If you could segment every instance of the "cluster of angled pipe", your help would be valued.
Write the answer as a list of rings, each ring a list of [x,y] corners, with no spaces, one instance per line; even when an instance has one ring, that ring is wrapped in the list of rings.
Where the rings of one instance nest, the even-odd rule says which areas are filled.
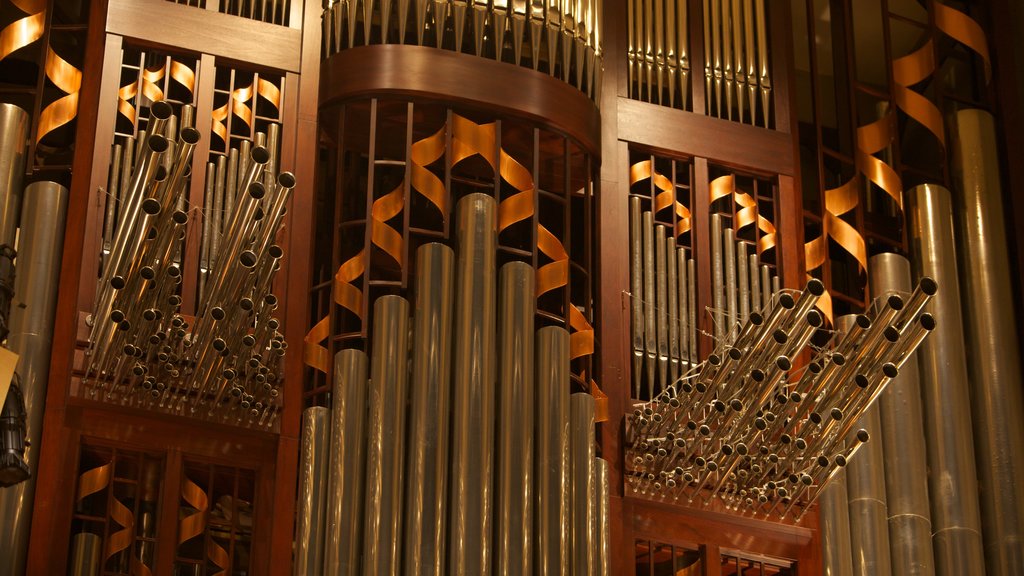
[[[363,0],[324,0],[323,27],[323,53],[328,56],[356,46],[376,44],[411,44],[463,52],[548,72],[598,101],[601,79],[602,61],[601,38],[602,0]]]
[[[304,418],[295,574],[402,575],[571,574],[607,575],[607,467],[594,454],[594,397],[584,393],[570,395],[569,334],[560,326],[535,327],[534,269],[522,261],[496,266],[497,212],[494,197],[472,193],[458,202],[456,222],[457,252],[439,243],[424,244],[416,252],[414,303],[396,295],[380,296],[374,303],[371,355],[351,348],[335,354],[332,408],[307,408]]]
[[[272,154],[258,142],[246,158],[238,160],[237,178],[225,177],[229,185],[223,196],[234,201],[224,212],[223,244],[214,250],[211,269],[200,271],[201,291],[199,314],[194,318],[181,314],[182,244],[190,218],[185,199],[193,152],[200,133],[190,126],[193,110],[183,105],[180,135],[173,144],[175,119],[170,105],[163,101],[152,104],[147,133],[141,133],[133,167],[128,153],[119,166],[116,153],[112,174],[122,174],[115,196],[121,203],[108,211],[103,266],[96,307],[92,314],[85,380],[89,396],[109,401],[257,426],[272,426],[278,410],[281,364],[286,346],[274,314],[278,300],[270,291],[283,251],[274,243],[295,179],[289,172],[275,176],[266,170]],[[203,256],[210,254],[211,222],[222,222],[210,211],[204,214]],[[207,193],[219,185],[220,172],[210,169]]]
[[[828,347],[811,346],[811,340],[823,325],[823,316],[814,308],[825,287],[813,278],[801,293],[780,292],[763,314],[753,311],[736,336],[721,343],[714,353],[652,401],[638,405],[628,421],[627,483],[633,493],[667,500],[710,503],[718,496],[730,509],[786,517],[798,503],[812,503],[826,483],[869,438],[855,425],[935,325],[934,317],[921,311],[938,288],[935,282],[925,276],[911,294],[887,293],[869,314],[858,315],[850,329],[835,333]],[[811,360],[800,369],[793,366],[808,352]]]

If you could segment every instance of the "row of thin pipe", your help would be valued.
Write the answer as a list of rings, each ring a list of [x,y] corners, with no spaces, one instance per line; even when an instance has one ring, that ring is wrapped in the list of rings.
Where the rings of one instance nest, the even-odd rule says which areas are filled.
[[[677,0],[629,0],[627,8],[627,30],[628,42],[627,63],[629,97],[639,100],[684,109],[688,107],[690,63],[688,40],[689,36],[687,2]]]
[[[473,194],[461,199],[456,211],[457,251],[435,242],[417,249],[413,310],[403,296],[380,296],[374,304],[371,356],[352,348],[336,353],[331,409],[315,407],[305,411],[295,574],[431,575],[607,574],[607,467],[594,454],[594,398],[584,392],[570,396],[568,333],[561,327],[534,328],[534,273],[528,264],[511,261],[496,271],[496,203],[489,195]]]
[[[602,64],[601,36],[602,0],[363,0],[324,0],[323,25],[323,54],[329,56],[353,46],[410,42],[420,46],[435,45],[440,48],[469,53],[547,72],[574,86],[595,100],[599,98]]]
[[[767,264],[762,264],[756,250],[747,254],[753,244],[739,239],[732,228],[724,227],[721,214],[712,214],[710,220],[711,235],[712,307],[711,311],[716,345],[723,342],[735,340],[738,330],[748,321],[750,313],[767,310],[776,294],[780,291],[780,279]]]

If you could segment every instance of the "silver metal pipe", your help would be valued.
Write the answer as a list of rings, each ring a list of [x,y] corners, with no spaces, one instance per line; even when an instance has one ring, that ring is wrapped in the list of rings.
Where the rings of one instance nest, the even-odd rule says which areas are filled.
[[[693,346],[689,338],[688,322],[689,318],[688,281],[688,270],[686,248],[677,246],[676,253],[676,264],[678,271],[677,286],[678,308],[678,320],[679,346],[681,366],[680,372],[684,373],[689,369],[692,358],[691,351]]]
[[[14,246],[18,222],[27,149],[26,145],[30,123],[28,114],[20,107],[7,103],[0,103],[0,245]]]
[[[738,308],[736,256],[735,234],[732,228],[724,229],[723,245],[724,249],[723,260],[726,300],[726,317],[725,333],[730,341],[734,338],[737,330]],[[729,93],[733,92],[730,87]]]
[[[762,303],[763,309],[766,310],[770,307],[774,294],[771,276],[768,265],[761,264],[761,281]]]
[[[329,476],[326,522],[326,547],[324,563],[324,574],[343,576],[356,576],[359,572],[359,561],[363,512],[363,482],[365,474],[365,426],[367,405],[368,361],[364,352],[354,349],[345,349],[335,354],[333,387],[331,397]]]
[[[885,475],[891,564],[893,573],[911,576],[931,576],[935,574],[931,535],[931,525],[928,492],[926,453],[918,366],[915,358],[903,366],[879,399],[883,452],[886,456]],[[905,257],[885,252],[869,259],[871,290],[873,294],[884,294],[890,291],[908,292],[911,287],[910,264]]]
[[[756,251],[749,256],[750,291],[751,307],[751,311],[759,311],[764,310],[761,293],[760,268],[759,257]]]
[[[643,296],[644,314],[645,322],[644,326],[646,361],[645,370],[646,381],[649,398],[653,398],[657,349],[657,325],[655,308],[656,304],[655,289],[655,248],[653,216],[651,212],[644,212],[642,216],[643,261]]]
[[[846,474],[845,469],[841,469],[833,477],[826,486],[822,488],[818,499],[819,507],[819,524],[823,564],[823,576],[850,576],[854,575],[851,542],[851,527]],[[856,316],[852,314],[836,318],[836,329],[842,333],[848,332],[855,322]]]
[[[640,198],[631,196],[629,200],[630,232],[630,248],[631,328],[633,352],[633,398],[639,398],[640,394],[641,370],[644,354],[644,301],[643,282],[644,266],[642,246],[641,211]],[[632,71],[632,56],[629,64]]]
[[[453,372],[452,453],[448,575],[486,576],[491,573],[491,522],[494,422],[494,392],[496,372],[495,350],[495,275],[497,210],[494,197],[478,193],[461,198],[457,207],[456,230],[458,245],[456,271],[456,291],[455,342]]]
[[[656,302],[657,318],[656,322],[657,336],[658,366],[658,380],[654,390],[655,395],[665,387],[668,373],[669,357],[668,327],[669,319],[667,300],[668,293],[667,278],[667,269],[668,261],[666,250],[667,233],[665,225],[656,225],[654,238],[655,246],[656,292]]]
[[[224,224],[224,203],[227,166],[227,157],[218,155],[216,164],[214,189],[213,210],[209,216],[212,222],[211,231],[212,236],[209,257],[209,261],[215,261],[220,251],[220,246]]]
[[[323,567],[324,553],[324,542],[329,440],[330,412],[328,408],[315,406],[304,410],[302,421],[302,447],[300,465],[299,499],[296,514],[296,547],[294,561],[294,574],[320,574]]]
[[[594,576],[610,576],[610,509],[610,490],[609,465],[607,461],[601,458],[595,458],[594,468],[595,480],[595,533],[594,537],[595,553]]]
[[[571,473],[572,497],[572,572],[574,576],[588,576],[594,573],[594,547],[592,539],[594,531],[594,512],[593,508],[594,476],[593,468],[595,455],[594,440],[594,397],[586,393],[574,393],[570,399]]]
[[[712,280],[712,315],[714,326],[715,347],[723,342],[726,333],[724,321],[725,297],[723,255],[722,241],[723,235],[722,221],[720,214],[711,214],[711,258]]]
[[[497,520],[496,575],[513,576],[533,573],[532,510],[534,496],[533,491],[534,369],[534,272],[532,266],[523,262],[509,262],[501,267],[499,277],[499,366],[498,387],[500,391],[497,425],[498,435],[498,454],[496,482],[497,499],[495,514]]]
[[[750,290],[749,283],[747,243],[738,240],[737,245],[737,253],[735,265],[738,280],[739,320],[738,318],[737,329],[747,323],[750,311]],[[742,101],[741,97],[738,101]]]
[[[1024,468],[1024,407],[1020,358],[1018,354],[1019,338],[1013,312],[1014,296],[1008,255],[999,167],[999,154],[993,117],[988,111],[967,108],[956,113],[957,136],[954,143],[954,169],[960,188],[957,225],[964,259],[962,283],[967,334],[975,443],[977,454],[987,574],[994,576],[1015,574],[1024,567]]]
[[[71,558],[69,563],[72,576],[98,576],[100,572],[100,563],[102,547],[102,537],[96,534],[85,532],[80,532],[73,537]]]
[[[697,300],[696,291],[695,259],[691,257],[687,261],[687,279],[688,283],[687,287],[688,295],[688,323],[689,337],[691,349],[691,365],[699,359],[697,333],[697,317],[696,304]]]
[[[570,450],[569,423],[570,419],[569,334],[564,328],[550,326],[538,329],[536,340],[537,399],[536,408],[536,443],[535,476],[536,480],[535,533],[537,557],[537,576],[568,576],[570,553]]]
[[[409,451],[407,460],[404,553],[403,573],[407,576],[440,576],[444,574],[446,514],[448,479],[448,450],[449,394],[451,378],[451,355],[454,254],[450,247],[437,243],[428,243],[417,249],[417,269],[412,358],[412,390],[409,427]]]
[[[110,250],[112,242],[117,209],[122,169],[122,163],[123,152],[120,144],[115,144],[112,148],[111,164],[106,193],[105,201],[105,214],[103,226],[103,257],[105,261]]]
[[[974,447],[972,441],[970,405],[957,267],[952,218],[952,208],[949,191],[941,187],[931,184],[918,186],[909,191],[910,207],[909,230],[915,275],[933,277],[941,288],[927,308],[942,323],[919,349],[929,471],[929,484],[932,501],[933,543],[936,561],[936,573],[942,576],[983,573],[984,561]]]
[[[400,296],[386,295],[375,300],[372,351],[369,414],[367,429],[365,500],[362,569],[363,576],[394,576],[399,574],[401,555],[403,471],[405,427],[405,409],[408,373],[407,369],[409,309],[408,302]]]
[[[669,377],[668,384],[674,383],[679,375],[680,347],[678,285],[678,268],[675,238],[670,234],[666,239],[665,249],[667,274],[667,289],[666,293],[667,299],[669,343]]]

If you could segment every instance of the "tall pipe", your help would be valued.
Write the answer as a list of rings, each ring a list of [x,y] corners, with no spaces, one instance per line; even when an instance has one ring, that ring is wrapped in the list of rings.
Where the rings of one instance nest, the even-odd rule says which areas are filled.
[[[407,366],[409,305],[401,296],[386,295],[378,298],[374,304],[374,324],[373,328],[369,416],[367,430],[365,504],[363,544],[363,575],[368,576],[393,576],[399,573],[401,555],[402,501],[405,418],[405,405],[408,373]]]
[[[665,241],[666,262],[667,270],[667,298],[669,341],[669,383],[675,382],[679,375],[680,346],[678,284],[678,267],[675,238],[670,234]]]
[[[991,113],[982,110],[968,109],[957,112],[957,135],[954,146],[954,171],[961,190],[957,207],[960,216],[957,222],[965,271],[961,278],[966,304],[964,308],[970,357],[971,404],[973,411],[975,448],[978,459],[978,478],[982,495],[981,506],[987,573],[993,576],[1015,574],[1024,566],[1024,429],[1021,425],[1024,413],[1019,345],[1014,312],[1014,297],[1010,273],[1011,267],[1005,248],[1007,244],[994,122]]]
[[[570,399],[572,512],[572,572],[574,576],[591,576],[594,572],[594,546],[592,542],[594,518],[593,500],[594,484],[594,397],[587,393],[574,393]]]
[[[102,537],[96,534],[85,532],[80,532],[73,537],[71,558],[69,562],[72,576],[98,576],[100,569],[100,558],[102,547]]]
[[[297,508],[296,544],[293,574],[318,574],[322,571],[324,555],[324,536],[328,463],[330,412],[328,408],[315,406],[306,409],[303,413],[302,424],[302,448],[300,466],[299,500]]]
[[[0,245],[14,246],[22,191],[22,181],[25,168],[26,143],[30,124],[28,114],[22,109],[12,104],[0,103]]]
[[[931,535],[932,531],[929,507],[926,454],[920,388],[920,376],[916,358],[903,365],[897,377],[892,380],[879,400],[883,448],[886,457],[885,474],[891,565],[894,574],[912,576],[933,576],[935,572]],[[911,288],[910,262],[905,258],[895,254],[887,253],[873,256],[869,262],[872,294],[881,295],[889,291],[909,292]]]
[[[644,296],[643,287],[643,263],[640,198],[631,195],[629,202],[630,230],[630,251],[631,329],[633,352],[633,398],[639,398],[640,394],[641,368],[643,363],[644,353],[644,326],[643,303]],[[631,58],[630,64],[632,68],[633,62]]]
[[[881,423],[878,405],[872,405],[866,409],[854,428],[855,432],[862,429],[867,431],[871,440],[858,450],[856,457],[850,460],[846,468],[847,489],[849,502],[850,527],[854,574],[865,576],[886,576],[891,574],[891,568],[885,478],[885,455],[882,441]],[[872,293],[876,298],[883,298],[886,292],[874,286]],[[848,439],[847,444],[854,445],[853,439]],[[870,278],[875,279],[873,269]]]
[[[714,332],[715,346],[719,345],[723,340],[725,333],[724,319],[725,297],[724,274],[722,241],[723,237],[722,221],[720,214],[711,214],[711,242],[712,296],[712,315],[714,326]]]
[[[726,307],[724,332],[731,341],[736,332],[739,312],[738,307],[735,234],[732,228],[725,228],[723,242],[723,260],[726,300]],[[730,87],[729,94],[733,93]]]
[[[458,204],[456,230],[457,238],[456,293],[458,305],[455,315],[455,341],[453,375],[452,455],[448,574],[462,576],[489,576],[491,569],[491,521],[494,420],[494,392],[496,365],[494,356],[495,320],[496,203],[493,197],[478,193],[465,196]]]
[[[23,574],[26,559],[39,451],[41,447],[43,417],[53,332],[68,194],[67,189],[57,183],[43,181],[30,184],[24,191],[20,220],[21,228],[16,262],[17,272],[14,285],[14,302],[10,314],[10,329],[6,346],[20,356],[18,370],[28,418],[25,456],[31,475],[28,480],[0,491],[0,525],[5,527],[0,534],[0,557],[14,574]]]
[[[335,355],[333,391],[331,395],[329,488],[326,524],[326,550],[323,573],[341,576],[354,576],[358,574],[361,539],[363,488],[362,484],[365,473],[365,432],[368,360],[364,352],[346,348]]]
[[[497,500],[495,514],[497,524],[496,573],[500,576],[532,575],[533,437],[534,393],[534,274],[532,266],[523,262],[510,262],[501,267],[499,278],[499,369],[498,386],[500,391],[497,426],[498,434],[498,454],[496,486]]]
[[[669,357],[669,332],[668,328],[669,320],[669,315],[667,303],[668,288],[667,279],[667,270],[668,260],[666,252],[667,231],[665,225],[655,225],[655,250],[656,288],[657,330],[658,372],[658,387],[653,388],[655,394],[665,387],[668,373]]]
[[[851,531],[848,502],[848,494],[845,468],[840,468],[830,481],[821,491],[819,498],[819,520],[823,567],[823,576],[853,576],[853,562],[851,544]],[[855,315],[845,315],[836,320],[837,331],[846,332],[854,325]]]
[[[535,473],[536,483],[535,529],[537,557],[537,576],[569,576],[570,527],[569,424],[570,415],[569,400],[570,383],[568,367],[569,359],[569,334],[564,328],[550,326],[538,329],[536,340],[536,444]]]
[[[594,535],[595,557],[594,572],[595,576],[610,576],[610,544],[609,517],[610,493],[609,466],[608,461],[601,458],[595,458],[594,470],[595,476],[595,531]]]
[[[412,381],[406,485],[404,560],[403,573],[407,576],[440,576],[444,574],[446,510],[448,477],[448,448],[449,394],[451,378],[451,340],[454,254],[450,247],[437,243],[427,243],[417,250],[417,269],[412,358]]]
[[[941,576],[984,573],[984,564],[974,447],[972,443],[970,399],[963,333],[955,244],[953,234],[952,209],[949,191],[936,185],[924,184],[909,190],[910,210],[909,234],[915,275],[933,277],[940,287],[927,309],[940,323],[920,348],[918,354],[921,369],[933,528],[933,545],[936,561],[936,573]]]
[[[644,327],[645,357],[645,373],[649,398],[653,398],[654,392],[655,369],[657,352],[657,325],[655,308],[656,304],[655,287],[655,260],[653,215],[649,212],[643,212],[642,217],[643,284]]]

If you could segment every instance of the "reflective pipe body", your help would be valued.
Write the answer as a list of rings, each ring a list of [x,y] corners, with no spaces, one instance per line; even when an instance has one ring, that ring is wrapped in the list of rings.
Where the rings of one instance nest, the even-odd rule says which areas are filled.
[[[654,389],[656,393],[665,387],[668,373],[669,357],[669,313],[667,304],[668,286],[667,280],[668,276],[667,268],[668,262],[666,251],[667,234],[665,225],[656,225],[655,232],[656,285],[657,335],[658,367],[658,384]]]
[[[651,212],[643,212],[642,217],[643,286],[644,332],[644,337],[646,357],[645,372],[649,397],[653,397],[654,391],[654,379],[657,349],[657,340],[655,282],[655,264],[654,231],[653,218]]]
[[[318,574],[322,571],[324,555],[325,517],[327,496],[328,462],[330,411],[324,407],[312,407],[303,411],[300,465],[299,499],[296,512],[297,521],[296,530],[296,541],[293,574]]]
[[[928,492],[926,452],[920,390],[921,386],[916,357],[905,363],[879,399],[883,451],[886,457],[885,474],[891,565],[893,574],[912,576],[931,576],[935,574]],[[868,261],[872,294],[879,295],[894,290],[906,293],[912,289],[909,260],[901,256],[887,253],[874,256]],[[872,438],[869,444],[876,442],[879,438]]]
[[[984,564],[974,447],[972,443],[970,400],[964,342],[951,202],[949,190],[933,185],[920,185],[910,190],[909,235],[915,276],[931,276],[940,288],[926,309],[938,319],[938,326],[918,350],[924,406],[925,435],[928,455],[934,553],[936,560],[936,573],[942,576],[984,573]]]
[[[408,373],[407,366],[409,305],[404,298],[392,295],[378,297],[374,304],[374,316],[369,414],[367,430],[364,539],[362,573],[366,576],[392,576],[399,573],[401,556],[402,502],[406,390]]]
[[[960,252],[964,259],[961,278],[965,305],[964,309],[969,350],[974,434],[981,497],[981,506],[987,573],[991,576],[1015,574],[1024,567],[1024,403],[1022,399],[1021,361],[1018,354],[1019,338],[1014,318],[1014,297],[1008,256],[995,128],[991,114],[983,110],[969,109],[957,112],[957,135],[954,147],[954,171],[962,192],[958,197]]]
[[[495,516],[497,524],[496,575],[511,576],[532,574],[533,455],[534,375],[534,272],[532,266],[524,262],[510,262],[501,267],[499,278],[499,334],[498,417],[497,421],[498,445],[496,489],[497,498]]]
[[[715,342],[716,346],[722,342],[725,334],[725,316],[723,312],[725,308],[725,293],[722,239],[723,235],[721,216],[717,214],[711,214],[711,241],[712,298],[714,333]]]
[[[724,249],[723,260],[726,298],[725,333],[731,341],[737,330],[738,308],[738,291],[736,264],[736,249],[734,232],[730,227],[724,230],[723,245]]]
[[[680,350],[679,341],[680,337],[679,328],[678,273],[675,238],[670,235],[666,238],[666,247],[665,245],[667,273],[667,300],[669,340],[669,379],[667,383],[675,382],[679,375],[679,366]]]
[[[537,330],[536,347],[536,456],[535,460],[536,496],[535,516],[536,560],[536,575],[541,576],[568,576],[570,552],[570,506],[569,421],[570,417],[569,398],[570,383],[568,367],[569,359],[569,333],[561,327],[545,327]]]
[[[610,486],[608,462],[601,458],[595,458],[595,473],[595,522],[594,543],[596,550],[595,555],[594,576],[610,576],[610,529],[609,524]]]
[[[688,322],[689,318],[688,283],[688,271],[686,251],[685,247],[676,247],[678,273],[677,277],[678,293],[678,316],[680,345],[681,373],[685,373],[689,368],[689,363],[691,359],[691,350],[692,344],[689,338]]]
[[[0,557],[13,574],[23,574],[26,560],[39,451],[41,447],[43,417],[49,371],[68,195],[67,189],[56,183],[43,181],[31,184],[24,189],[20,222],[21,231],[18,242],[14,288],[7,348],[19,355],[18,370],[27,413],[26,459],[31,475],[28,480],[0,491]]]
[[[22,191],[22,182],[25,171],[26,145],[30,123],[29,115],[21,108],[9,103],[0,103],[0,245],[14,246],[18,222]]]
[[[595,549],[593,541],[594,527],[594,461],[595,457],[594,436],[594,397],[586,393],[574,393],[570,398],[572,509],[572,576],[591,576],[594,572]]]
[[[447,573],[452,576],[488,576],[491,572],[491,524],[493,453],[496,366],[495,355],[495,275],[497,210],[494,198],[483,194],[471,194],[460,200],[456,212],[457,257],[456,276],[455,346],[454,351],[451,462],[452,467],[449,530],[449,565]]]
[[[644,347],[644,324],[643,301],[644,297],[643,286],[643,268],[641,214],[640,199],[636,197],[630,197],[629,202],[630,232],[630,285],[631,331],[634,360],[634,397],[639,397],[640,370],[643,361]]]
[[[365,474],[365,431],[368,364],[366,354],[359,350],[347,349],[336,353],[334,361],[334,378],[331,399],[329,480],[328,504],[326,522],[326,546],[324,573],[341,576],[358,576],[362,523],[363,482]]]
[[[417,249],[417,271],[412,354],[411,402],[409,416],[409,441],[407,461],[403,574],[410,576],[440,576],[444,574],[445,528],[448,476],[448,445],[449,395],[451,379],[451,342],[454,254],[451,248],[438,243],[428,243]]]
[[[102,537],[96,534],[85,532],[80,532],[73,537],[71,558],[69,563],[72,576],[98,576],[100,572],[100,562],[102,546]]]

